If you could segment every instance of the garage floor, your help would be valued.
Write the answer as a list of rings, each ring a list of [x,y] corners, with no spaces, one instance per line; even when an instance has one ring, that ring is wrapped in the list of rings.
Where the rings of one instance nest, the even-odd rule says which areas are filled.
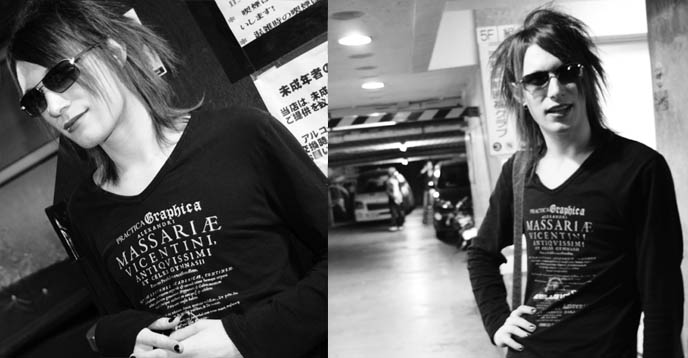
[[[500,350],[491,344],[484,330],[474,302],[466,268],[466,253],[449,244],[436,239],[431,225],[427,226],[421,223],[421,210],[417,209],[407,217],[406,229],[399,232],[388,232],[388,223],[353,224],[330,229],[329,236],[328,300],[329,304],[328,337],[329,357],[353,358],[374,357],[453,358],[470,357],[493,358],[503,357]]]

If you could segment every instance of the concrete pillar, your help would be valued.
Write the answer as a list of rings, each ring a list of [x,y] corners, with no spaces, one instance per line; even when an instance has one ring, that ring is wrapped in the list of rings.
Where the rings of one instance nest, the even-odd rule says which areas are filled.
[[[685,243],[688,233],[688,185],[688,161],[686,161],[688,128],[685,122],[688,115],[688,92],[685,87],[688,82],[688,25],[688,3],[680,0],[646,0],[648,31],[648,39],[651,56],[657,143],[657,150],[664,155],[670,166],[675,184],[678,206],[683,229],[684,245],[684,260],[682,265],[684,292],[688,281],[688,265],[685,258],[688,247]],[[688,348],[686,344],[686,329],[684,329],[683,339],[684,353]],[[688,310],[684,308],[684,328],[688,320]]]
[[[480,117],[467,117],[468,127],[466,134],[466,143],[467,161],[469,169],[469,176],[471,187],[471,195],[473,204],[474,220],[477,227],[481,224],[487,210],[490,195],[494,185],[491,180],[491,176],[490,169],[488,164],[489,160],[487,151],[485,147],[487,140],[484,135],[485,132]]]

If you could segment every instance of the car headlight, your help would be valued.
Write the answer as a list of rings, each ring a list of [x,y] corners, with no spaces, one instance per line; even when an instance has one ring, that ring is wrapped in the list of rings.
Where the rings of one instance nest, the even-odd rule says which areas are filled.
[[[454,205],[449,201],[442,201],[440,205],[441,208],[445,210],[450,210],[454,208]]]
[[[441,221],[442,219],[442,215],[439,213],[434,213],[434,219],[437,221]]]

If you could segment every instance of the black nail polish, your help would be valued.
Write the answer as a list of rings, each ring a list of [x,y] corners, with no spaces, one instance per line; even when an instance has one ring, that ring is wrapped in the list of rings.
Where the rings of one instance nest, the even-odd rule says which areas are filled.
[[[170,323],[174,321],[175,319],[175,317],[170,317],[172,318],[169,318],[168,322]]]
[[[133,355],[131,355],[130,358],[137,358]]]
[[[523,351],[524,348],[523,347],[519,347],[518,350],[519,351]]]
[[[178,344],[173,347],[174,351],[178,352],[176,353],[181,353],[181,350],[179,345]]]

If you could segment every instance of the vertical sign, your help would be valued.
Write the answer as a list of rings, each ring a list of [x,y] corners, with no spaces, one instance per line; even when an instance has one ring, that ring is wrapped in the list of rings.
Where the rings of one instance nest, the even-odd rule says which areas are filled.
[[[232,32],[239,43],[242,47],[283,23],[292,17],[314,4],[320,0],[215,0],[216,3]]]
[[[269,112],[283,123],[297,139],[308,154],[315,162],[324,174],[327,175],[328,153],[328,135],[327,131],[328,111],[328,68],[327,41],[279,67],[274,67],[259,75],[254,82]]]
[[[517,28],[517,25],[506,25],[500,26],[479,27],[476,29],[482,81],[483,95],[485,102],[485,108],[488,136],[488,141],[491,155],[507,155],[515,152],[517,148],[517,139],[515,118],[506,111],[505,104],[497,95],[499,83],[493,83],[490,76],[494,62],[489,58],[503,40]]]

